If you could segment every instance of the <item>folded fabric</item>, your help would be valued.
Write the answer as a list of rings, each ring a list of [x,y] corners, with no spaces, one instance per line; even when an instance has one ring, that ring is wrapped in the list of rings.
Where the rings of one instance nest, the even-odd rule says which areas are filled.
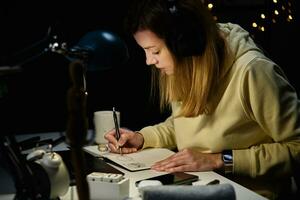
[[[198,199],[205,200],[235,200],[236,198],[235,192],[233,186],[227,183],[226,184],[212,185],[199,185],[195,186],[189,185],[174,185],[152,186],[148,186],[141,188],[141,195],[143,200],[156,200],[160,199],[167,200],[200,200]]]

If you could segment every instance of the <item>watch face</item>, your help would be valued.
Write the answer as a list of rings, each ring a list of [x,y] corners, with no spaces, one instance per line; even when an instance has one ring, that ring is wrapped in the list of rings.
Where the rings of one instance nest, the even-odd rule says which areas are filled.
[[[225,164],[228,163],[232,163],[233,161],[232,151],[224,151],[222,155],[222,158]]]
[[[232,155],[223,155],[223,160],[228,162],[232,162]]]

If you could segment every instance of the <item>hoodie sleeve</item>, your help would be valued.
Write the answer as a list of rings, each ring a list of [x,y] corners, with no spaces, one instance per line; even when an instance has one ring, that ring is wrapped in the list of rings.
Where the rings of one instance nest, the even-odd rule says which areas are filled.
[[[244,77],[242,75],[240,93],[245,111],[252,120],[256,121],[263,131],[263,134],[268,134],[274,142],[261,144],[249,147],[248,149],[236,150],[233,151],[234,159],[234,173],[256,177],[264,175],[279,176],[290,175],[292,172],[292,163],[296,162],[300,163],[300,104],[295,90],[290,84],[281,69],[275,64],[269,60],[262,58],[258,58],[251,61],[244,72]]]
[[[143,148],[154,147],[163,147],[171,149],[176,147],[176,144],[174,135],[173,116],[171,116],[168,118],[163,122],[156,125],[150,126],[145,127],[139,131],[143,136],[144,138],[144,143]]]

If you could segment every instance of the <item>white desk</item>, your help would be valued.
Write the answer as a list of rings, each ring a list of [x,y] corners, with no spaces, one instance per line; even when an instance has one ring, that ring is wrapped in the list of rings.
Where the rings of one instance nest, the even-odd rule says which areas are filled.
[[[215,179],[219,180],[221,184],[224,183],[230,183],[234,187],[236,194],[237,200],[265,200],[267,199],[250,190],[224,177],[214,172],[196,172],[190,173],[199,176],[199,181],[195,182],[194,184],[204,185],[211,181]],[[162,174],[162,172],[157,172],[153,170],[146,170],[134,172],[130,172],[120,167],[114,166],[116,168],[125,173],[125,177],[129,178],[130,182],[129,197],[133,198],[133,199],[138,197],[138,191],[135,185],[136,181],[148,178]],[[69,188],[68,193],[61,197],[61,200],[78,200],[77,194],[77,190],[74,186]],[[45,139],[50,138],[55,139],[61,136],[61,133],[55,132],[56,133],[42,134],[40,139]],[[14,194],[0,194],[0,200],[13,199]],[[58,150],[66,150],[66,144],[60,144],[54,148],[54,151]],[[21,140],[26,139],[35,135],[35,134],[31,135],[18,136],[16,140]]]
[[[214,172],[210,171],[208,172],[194,172],[190,174],[194,174],[198,176],[200,180],[196,182],[193,183],[195,184],[204,185],[213,180],[216,179],[220,180],[220,183],[229,183],[234,187],[236,194],[236,199],[239,200],[267,200],[265,197],[261,196],[254,192],[228,179]],[[140,199],[138,198],[139,196],[138,191],[135,185],[136,181],[155,176],[162,174],[164,173],[160,172],[157,172],[153,170],[146,170],[134,172],[130,172],[122,168],[115,166],[114,167],[125,173],[125,177],[129,178],[130,183],[129,193],[129,197],[130,197],[134,199]],[[68,193],[62,197],[61,196],[61,200],[77,200],[77,191],[75,187],[69,189]]]

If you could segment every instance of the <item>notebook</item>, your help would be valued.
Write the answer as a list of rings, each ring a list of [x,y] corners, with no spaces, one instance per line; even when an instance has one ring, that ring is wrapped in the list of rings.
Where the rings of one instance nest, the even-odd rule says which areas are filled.
[[[152,148],[144,149],[140,151],[134,153],[126,154],[121,155],[119,154],[108,152],[103,153],[98,150],[98,145],[89,145],[91,146],[87,146],[83,147],[83,150],[92,155],[96,157],[103,157],[110,161],[111,161],[130,171],[137,171],[141,170],[150,169],[152,165],[156,162],[164,159],[174,154],[174,152],[168,149],[164,148]]]

